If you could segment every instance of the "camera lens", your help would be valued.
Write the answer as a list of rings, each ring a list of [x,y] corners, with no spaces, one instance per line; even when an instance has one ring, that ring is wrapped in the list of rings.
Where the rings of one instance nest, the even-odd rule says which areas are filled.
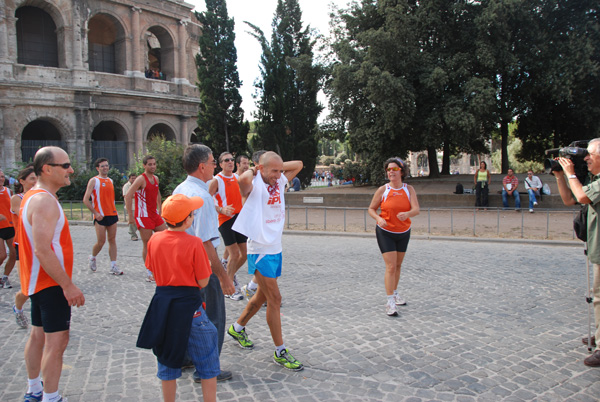
[[[552,159],[547,159],[544,161],[544,165],[545,173],[550,174],[551,172],[558,171],[563,171],[562,167],[556,160]]]

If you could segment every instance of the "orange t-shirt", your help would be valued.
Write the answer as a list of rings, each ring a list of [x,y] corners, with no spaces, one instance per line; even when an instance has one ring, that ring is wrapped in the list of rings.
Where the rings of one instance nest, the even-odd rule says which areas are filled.
[[[380,216],[386,220],[388,226],[380,229],[395,233],[402,233],[408,231],[411,226],[411,220],[407,219],[401,222],[397,217],[397,213],[409,211],[411,208],[409,191],[405,183],[400,189],[393,188],[387,183],[385,190],[382,196],[382,200],[380,206],[381,212]]]
[[[92,203],[96,212],[97,212],[104,216],[117,216],[117,211],[115,205],[115,196],[113,182],[111,178],[103,178],[99,176],[94,176],[95,183],[92,192]]]
[[[29,190],[25,195],[22,201],[19,213],[19,248],[20,266],[19,271],[21,282],[21,289],[24,294],[29,296],[47,288],[58,285],[45,271],[34,252],[34,246],[32,228],[31,224],[27,218],[27,212],[30,200],[37,195],[43,193],[51,194],[43,189]],[[69,229],[69,225],[63,210],[57,199],[56,201],[61,215],[56,225],[52,239],[51,246],[61,264],[62,268],[70,278],[72,277],[73,261],[73,245]]]
[[[228,177],[220,173],[215,176],[218,184],[218,189],[214,197],[219,207],[222,207],[228,205],[233,206],[234,210],[233,215],[237,214],[241,211],[242,205],[242,200],[241,193],[237,179],[235,175]],[[233,217],[234,216],[229,216],[219,213],[218,217],[219,221],[219,226],[221,225]]]
[[[10,206],[10,199],[12,195],[8,187],[2,187],[2,190],[0,190],[0,214],[4,215],[7,219],[0,221],[0,229],[4,228],[13,227],[13,223],[11,211]]]
[[[15,232],[15,234],[13,242],[14,245],[18,245],[18,238],[19,218],[17,213],[16,213],[11,209],[10,213],[11,212],[13,224]],[[22,200],[24,196],[23,192],[16,195],[22,199],[20,200]]]
[[[209,277],[212,272],[205,248],[201,239],[183,232],[167,230],[153,234],[148,242],[145,266],[153,273],[157,286],[199,286],[197,281]]]

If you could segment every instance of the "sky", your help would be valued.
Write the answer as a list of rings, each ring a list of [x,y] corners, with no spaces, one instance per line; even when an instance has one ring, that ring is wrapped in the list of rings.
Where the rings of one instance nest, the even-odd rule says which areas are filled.
[[[227,0],[228,16],[234,18],[235,24],[236,44],[238,60],[238,70],[242,85],[240,89],[240,93],[243,99],[242,107],[245,112],[245,118],[250,121],[254,120],[252,113],[256,111],[255,102],[252,96],[255,92],[253,84],[260,75],[259,63],[262,50],[257,40],[247,32],[251,29],[243,21],[247,21],[261,28],[269,40],[272,32],[271,25],[278,0],[260,0],[256,1],[244,0]],[[329,16],[332,3],[343,9],[350,0],[299,0],[304,26],[308,25],[318,30],[322,35],[329,36]],[[195,6],[195,11],[205,11],[205,0],[185,0],[186,2]],[[318,100],[326,107],[326,99],[322,93]],[[325,116],[325,109],[318,120],[322,120]]]

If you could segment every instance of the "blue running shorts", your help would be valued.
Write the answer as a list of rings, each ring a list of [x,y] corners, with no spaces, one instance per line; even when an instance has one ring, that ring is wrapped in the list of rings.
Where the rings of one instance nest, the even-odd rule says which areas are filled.
[[[281,276],[282,266],[282,252],[277,254],[247,254],[248,268],[248,273],[253,276],[257,269],[264,277],[273,278],[277,278]]]

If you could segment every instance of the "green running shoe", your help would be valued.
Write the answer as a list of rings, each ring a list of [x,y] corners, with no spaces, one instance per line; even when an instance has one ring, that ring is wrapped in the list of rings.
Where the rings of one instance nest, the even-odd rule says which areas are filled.
[[[292,356],[287,349],[284,349],[278,357],[275,350],[273,359],[275,363],[279,364],[285,368],[290,370],[297,371],[303,370],[303,365]]]
[[[243,328],[241,332],[236,332],[233,326],[232,324],[228,329],[227,333],[236,340],[237,340],[240,346],[244,349],[252,349],[254,346],[253,342],[248,339],[245,329],[244,330]]]

